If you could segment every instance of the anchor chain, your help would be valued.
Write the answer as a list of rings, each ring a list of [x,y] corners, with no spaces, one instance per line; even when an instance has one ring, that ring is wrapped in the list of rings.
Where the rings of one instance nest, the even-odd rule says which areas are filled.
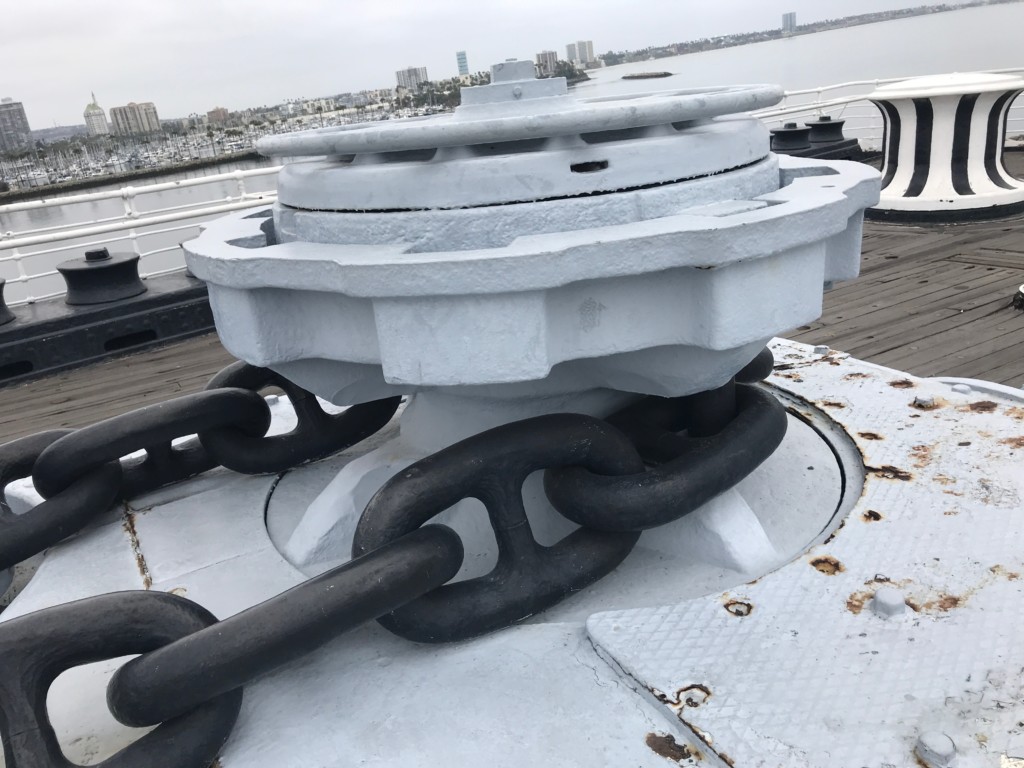
[[[157,592],[111,593],[45,609],[0,624],[0,726],[7,768],[67,767],[46,712],[46,694],[55,677],[74,666],[133,653],[142,654],[119,668],[107,687],[108,708],[123,724],[158,727],[102,764],[111,768],[206,768],[216,757],[238,716],[244,686],[257,677],[305,655],[348,630],[374,619],[396,634],[422,643],[461,640],[503,628],[553,605],[610,573],[629,555],[643,530],[676,520],[740,481],[776,450],[786,431],[786,411],[769,393],[749,385],[770,373],[774,361],[767,348],[721,389],[681,398],[644,398],[604,420],[576,414],[556,414],[523,420],[478,434],[415,463],[387,482],[369,502],[356,528],[351,561],[222,621],[188,599]],[[8,567],[73,534],[116,502],[221,465],[247,473],[277,472],[345,449],[382,428],[398,408],[398,397],[355,406],[336,416],[325,414],[313,396],[272,372],[237,363],[214,377],[208,390],[135,411],[79,430],[45,432],[0,446],[0,568]],[[498,544],[498,562],[489,574],[449,584],[463,566],[462,540],[447,526],[427,523],[465,497],[481,500]],[[522,486],[529,474],[545,469],[544,490],[554,508],[581,527],[547,547],[535,540],[523,503]],[[288,435],[268,437],[270,410],[258,391],[269,386],[283,388],[295,408],[299,425]],[[7,483],[30,475],[45,501],[23,515],[13,515],[1,493]],[[199,437],[179,445],[172,442],[193,433]],[[141,450],[144,458],[129,460],[120,457]]]
[[[238,362],[219,373],[205,390],[132,411],[77,430],[48,431],[0,445],[0,570],[8,568],[71,536],[117,501],[131,499],[160,487],[223,466],[247,474],[277,473],[350,447],[385,426],[401,403],[397,397],[352,406],[334,417],[325,413],[313,395],[270,371]],[[295,405],[298,425],[286,435],[266,437],[271,421],[270,409],[258,391],[269,386],[282,386]],[[9,482],[30,476],[44,502],[22,515],[13,515],[2,492]],[[173,441],[195,434],[199,435],[176,446]],[[143,450],[142,458],[120,458]]]

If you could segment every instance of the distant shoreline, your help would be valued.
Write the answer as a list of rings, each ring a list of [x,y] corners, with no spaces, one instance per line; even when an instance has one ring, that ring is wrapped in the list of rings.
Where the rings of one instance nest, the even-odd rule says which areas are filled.
[[[254,150],[219,155],[216,157],[197,159],[173,165],[127,171],[101,176],[80,179],[15,190],[0,194],[0,204],[10,203],[49,197],[62,193],[92,189],[129,181],[157,178],[173,174],[262,158],[260,154]]]
[[[634,63],[736,47],[757,43],[791,38],[815,33],[974,8],[1017,3],[1024,0],[972,0],[968,2],[930,6],[925,5],[904,9],[848,16],[800,25],[791,33],[786,33],[780,28],[719,36],[660,46],[650,46],[643,49],[609,52],[601,56],[607,67],[630,63]]]

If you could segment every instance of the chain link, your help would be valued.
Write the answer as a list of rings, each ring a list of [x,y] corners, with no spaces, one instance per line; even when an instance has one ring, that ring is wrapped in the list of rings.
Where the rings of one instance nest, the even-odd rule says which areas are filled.
[[[215,616],[194,602],[164,592],[117,592],[64,604],[16,618],[0,625],[0,716],[6,768],[68,768],[73,765],[64,757],[47,713],[47,693],[52,683],[62,672],[80,665],[153,650],[215,624]],[[206,702],[186,715],[164,723],[102,763],[105,768],[207,768],[215,758],[232,730],[241,706],[242,690],[236,690]]]
[[[282,389],[288,397],[296,413],[297,425],[289,434],[263,438],[265,432],[255,435],[233,425],[219,427],[213,424],[199,432],[200,441],[218,463],[230,469],[248,474],[281,472],[304,462],[319,459],[349,447],[377,432],[390,421],[400,403],[400,397],[395,397],[352,406],[339,414],[329,415],[322,408],[314,395],[269,369],[259,368],[242,363],[236,363],[222,370],[208,383],[207,390],[223,387],[240,387],[254,391],[273,386]]]
[[[241,688],[255,678],[307,654],[340,634],[402,606],[449,581],[459,571],[463,560],[462,540],[448,527],[433,525],[418,529],[389,544],[313,578],[269,600],[137,658],[122,666],[109,683],[107,699],[112,714],[125,725],[148,726],[183,716],[206,701]]]
[[[41,496],[48,498],[64,490],[76,479],[88,474],[99,466],[141,449],[148,452],[145,460],[125,466],[126,479],[131,478],[132,496],[181,478],[181,469],[195,474],[216,465],[190,451],[182,454],[180,460],[171,444],[174,439],[190,435],[210,425],[231,424],[253,435],[263,435],[270,426],[270,410],[263,398],[257,393],[241,389],[222,389],[187,395],[120,415],[72,432],[45,449],[37,460],[32,472],[33,483]],[[152,446],[159,446],[159,452],[149,453]],[[162,459],[163,471],[156,469]]]
[[[629,441],[617,429],[598,419],[575,414],[559,414],[532,418],[488,430],[449,447],[410,466],[393,478],[370,500],[357,526],[353,543],[353,555],[363,554],[409,533],[464,498],[476,498],[484,504],[498,545],[498,562],[489,574],[442,587],[379,620],[393,633],[418,642],[448,642],[477,636],[506,626],[548,608],[610,573],[631,552],[639,533],[608,533],[581,527],[551,547],[542,546],[535,540],[523,505],[522,486],[528,476],[537,470],[560,466],[582,466],[600,475],[632,475],[643,470],[643,462]]]
[[[17,515],[12,512],[3,493],[9,483],[29,476],[40,455],[58,441],[73,433],[67,430],[53,430],[22,438],[0,446],[0,569],[9,568],[56,544],[78,531],[95,517],[111,507],[117,498],[122,482],[122,468],[116,461],[102,464],[89,473],[77,478],[49,498],[25,514]]]
[[[374,618],[397,635],[426,643],[459,640],[499,629],[549,607],[606,575],[628,556],[643,529],[674,521],[738,482],[773,452],[786,432],[786,412],[770,394],[745,384],[764,378],[773,368],[772,354],[766,349],[723,388],[683,398],[644,398],[604,421],[572,413],[538,417],[491,429],[423,459],[392,478],[369,502],[354,533],[353,560],[221,622],[193,602],[163,593],[133,592],[104,595],[44,610],[0,624],[0,723],[8,768],[67,766],[46,715],[46,691],[58,674],[73,666],[132,653],[143,654],[120,668],[108,686],[108,707],[123,724],[162,725],[102,764],[115,768],[206,768],[228,736],[239,711],[243,687],[254,678],[306,654],[345,631]],[[237,364],[215,376],[208,391],[152,406],[80,430],[43,433],[0,446],[0,487],[30,474],[45,501],[21,517],[0,504],[0,568],[17,562],[75,532],[116,500],[222,465],[248,473],[277,472],[349,447],[384,426],[398,407],[398,397],[355,406],[338,415],[326,415],[313,396],[270,371]],[[466,497],[483,502],[498,545],[498,564],[487,575],[451,583],[463,564],[463,543],[451,529],[426,522]],[[581,527],[550,547],[536,542],[522,501],[522,485],[531,473],[544,469],[546,492],[554,507]],[[297,428],[285,436],[266,437],[270,411],[257,391],[270,385],[282,387],[296,408]],[[194,432],[200,440],[173,447],[171,441]],[[142,448],[147,455],[139,461],[118,460]]]
[[[634,475],[613,477],[577,466],[548,471],[545,475],[545,491],[553,506],[562,514],[580,525],[603,531],[641,531],[666,524],[688,514],[735,485],[757,468],[781,444],[787,429],[786,411],[771,394],[745,385],[736,385],[736,414],[718,433],[707,437],[694,437],[678,434],[694,419],[692,405],[685,397],[673,400],[649,398],[616,414],[610,421],[624,430],[651,468]]]

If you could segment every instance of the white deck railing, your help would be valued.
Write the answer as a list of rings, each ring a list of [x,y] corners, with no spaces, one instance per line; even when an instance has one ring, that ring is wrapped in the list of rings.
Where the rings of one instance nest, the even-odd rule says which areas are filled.
[[[212,175],[182,180],[0,205],[0,275],[7,279],[6,295],[8,305],[15,306],[64,295],[64,284],[55,267],[57,263],[81,255],[87,250],[116,244],[140,254],[140,276],[144,279],[185,269],[179,243],[194,236],[203,222],[225,213],[268,205],[276,199],[275,190],[247,191],[246,180],[276,176],[279,166]],[[59,209],[61,213],[44,217],[65,219],[42,227],[13,229],[8,222],[23,222],[50,209]],[[194,188],[200,193],[196,198],[170,205],[156,203],[160,196],[178,190],[190,190]],[[81,221],[83,214],[90,218],[85,222]]]
[[[866,97],[879,86],[911,79],[907,77],[895,78],[854,81],[786,92],[781,104],[753,113],[773,128],[791,122],[801,123],[823,115],[830,115],[836,119],[845,119],[844,133],[849,137],[858,139],[864,149],[881,150],[883,127],[881,112]],[[1011,107],[1008,119],[1007,136],[1024,135],[1024,98],[1018,98]],[[992,74],[1024,74],[1024,68],[989,70]]]
[[[270,167],[253,170],[232,172],[184,180],[0,205],[0,277],[7,278],[7,304],[14,306],[63,295],[65,286],[55,267],[61,261],[78,256],[91,248],[120,244],[140,254],[140,276],[144,278],[185,270],[179,243],[197,234],[203,221],[234,211],[264,206],[277,199],[273,187],[256,192],[247,190],[246,179],[261,179],[266,186],[281,168]],[[826,114],[847,120],[844,131],[868,149],[880,149],[883,123],[878,109],[865,97],[878,86],[908,78],[893,78],[881,80],[864,80],[786,92],[781,105],[754,113],[772,127],[788,122],[800,122]],[[1018,99],[1010,111],[1008,136],[1024,135],[1024,100]],[[37,227],[11,227],[11,222],[22,223],[56,207],[64,221]],[[192,190],[198,195],[184,202],[170,200],[181,190]],[[1024,74],[1024,68],[991,71],[1009,74]],[[162,205],[155,203],[161,195],[166,198]],[[140,201],[152,201],[152,206],[140,205]]]

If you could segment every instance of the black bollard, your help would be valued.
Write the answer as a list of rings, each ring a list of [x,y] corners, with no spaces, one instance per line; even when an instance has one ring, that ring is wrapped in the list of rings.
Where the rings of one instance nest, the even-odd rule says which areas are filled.
[[[841,142],[845,140],[843,132],[843,126],[846,120],[834,120],[830,115],[822,115],[816,120],[805,123],[805,126],[810,129],[810,135],[809,139],[812,144],[821,144]]]
[[[771,150],[779,152],[784,152],[804,150],[810,147],[810,138],[811,129],[798,127],[796,123],[786,123],[783,128],[772,129]]]
[[[57,269],[63,276],[67,285],[66,303],[70,305],[89,305],[118,301],[139,295],[147,290],[138,274],[139,255],[132,253],[110,254],[106,248],[86,252],[84,259],[73,259],[57,265]]]
[[[0,326],[4,325],[14,320],[15,316],[7,306],[3,295],[6,282],[5,278],[0,278]]]

